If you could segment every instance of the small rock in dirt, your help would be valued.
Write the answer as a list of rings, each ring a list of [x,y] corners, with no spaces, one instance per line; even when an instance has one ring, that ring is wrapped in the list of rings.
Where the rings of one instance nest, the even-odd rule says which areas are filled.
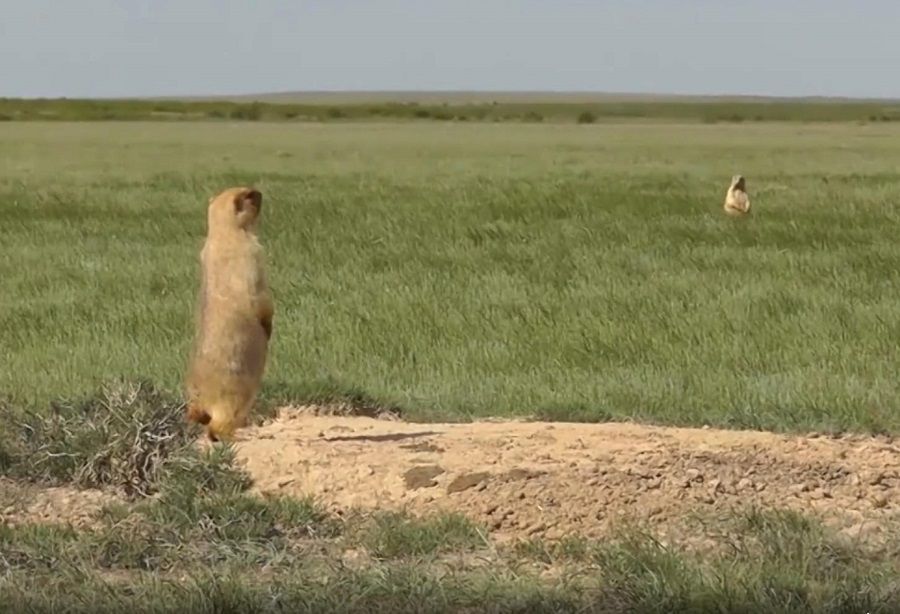
[[[449,483],[447,487],[448,494],[451,494],[469,489],[478,485],[490,478],[490,474],[486,472],[477,472],[479,473],[463,474],[458,476]]]
[[[444,452],[444,449],[428,441],[423,442],[419,442],[408,444],[399,445],[400,448],[418,452]]]
[[[873,496],[871,500],[873,507],[880,509],[886,507],[888,503],[887,497],[883,493],[878,493]]]
[[[407,489],[412,490],[436,486],[437,484],[434,478],[444,473],[444,469],[436,465],[422,465],[413,467],[406,471],[404,475],[404,482]]]
[[[291,484],[295,481],[295,478],[289,477],[291,478],[287,478],[281,479],[277,482],[277,487],[281,488],[285,487]]]
[[[743,478],[737,482],[737,488],[739,491],[748,489],[753,487],[753,483],[749,478]]]
[[[879,524],[872,522],[859,522],[840,531],[841,535],[855,542],[869,542],[878,537],[883,533],[883,529]]]
[[[515,468],[500,476],[504,479],[510,481],[523,480],[527,480],[544,475],[545,472],[528,470],[523,468]]]
[[[701,473],[698,469],[690,468],[685,471],[685,478],[693,482],[696,481],[703,482],[703,477]]]
[[[560,540],[565,536],[564,530],[557,527],[550,527],[544,534],[544,538],[551,541]]]
[[[879,471],[872,474],[869,478],[868,483],[873,486],[881,485],[887,477],[884,472]]]
[[[811,492],[812,488],[809,484],[805,483],[798,483],[790,486],[789,491],[794,495],[798,496],[802,493]]]

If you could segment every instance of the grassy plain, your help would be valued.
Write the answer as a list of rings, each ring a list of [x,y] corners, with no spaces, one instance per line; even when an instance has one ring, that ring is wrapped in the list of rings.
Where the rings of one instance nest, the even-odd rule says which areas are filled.
[[[897,432],[900,251],[895,240],[900,192],[900,125],[892,123],[573,123],[271,123],[222,120],[206,122],[0,123],[0,384],[7,418],[0,429],[0,502],[10,509],[26,504],[44,484],[87,486],[130,492],[126,505],[111,508],[89,529],[30,523],[0,528],[0,611],[494,611],[498,612],[733,611],[895,611],[899,605],[895,542],[876,553],[842,539],[810,519],[763,510],[721,519],[709,552],[685,553],[635,533],[610,542],[494,544],[483,528],[455,516],[417,519],[389,514],[338,519],[310,502],[251,497],[227,455],[199,457],[181,420],[177,394],[188,348],[206,198],[226,185],[253,182],[265,192],[263,232],[277,307],[274,342],[264,395],[270,402],[344,400],[400,409],[407,418],[457,420],[492,415],[581,420],[616,419],[793,430],[817,429]],[[733,172],[746,174],[755,212],[749,220],[730,220],[720,214],[724,189]],[[113,392],[82,405],[57,401],[90,396],[115,378],[148,378],[173,397]]]
[[[350,398],[400,408],[411,418],[460,419],[489,415],[536,415],[559,419],[605,420],[610,418],[779,429],[898,429],[899,294],[900,254],[894,235],[900,191],[900,127],[892,125],[735,125],[661,124],[573,125],[165,123],[12,123],[0,130],[0,240],[3,246],[0,305],[1,390],[17,405],[42,405],[55,398],[89,393],[114,376],[144,377],[177,391],[188,346],[206,197],[226,185],[253,182],[266,192],[262,239],[267,247],[278,313],[266,397],[286,401]],[[754,205],[753,219],[731,220],[720,214],[724,188],[733,172],[746,174]]]

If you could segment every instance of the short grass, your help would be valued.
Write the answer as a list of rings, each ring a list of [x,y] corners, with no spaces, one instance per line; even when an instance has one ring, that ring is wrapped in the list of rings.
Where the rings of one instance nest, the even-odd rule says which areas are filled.
[[[823,554],[819,548],[803,549],[774,558],[755,555],[721,570],[722,559],[708,559],[676,553],[647,541],[592,545],[592,561],[571,562],[556,571],[563,577],[552,581],[539,578],[542,565],[511,555],[495,555],[488,566],[449,566],[432,558],[373,563],[361,569],[326,563],[317,549],[301,543],[264,546],[247,540],[192,542],[180,551],[209,548],[205,561],[191,560],[164,573],[144,571],[149,558],[135,558],[136,567],[105,567],[104,554],[86,555],[88,551],[104,553],[122,542],[123,536],[93,535],[74,537],[62,531],[43,534],[17,529],[0,534],[1,554],[15,556],[0,581],[6,599],[0,605],[1,612],[91,612],[95,611],[270,612],[592,612],[801,612],[806,613],[891,612],[900,607],[900,596],[895,583],[897,568],[886,561],[859,560],[857,553],[843,545]],[[47,544],[53,545],[53,562],[39,558]],[[215,552],[225,553],[233,561],[224,564]]]
[[[900,254],[896,239],[900,193],[900,127],[891,124],[595,125],[160,123],[10,123],[0,129],[0,280],[0,390],[13,407],[47,407],[51,399],[89,394],[114,377],[147,378],[167,391],[178,392],[188,350],[207,197],[230,184],[255,183],[265,192],[262,230],[276,302],[275,333],[263,397],[272,402],[348,399],[401,408],[409,418],[461,420],[494,414],[585,420],[632,419],[664,423],[781,429],[899,430]],[[724,190],[733,172],[746,174],[755,210],[751,220],[730,220],[720,214]]]
[[[178,611],[189,612],[247,611],[252,612],[603,612],[892,612],[900,608],[896,544],[877,552],[834,534],[810,519],[790,513],[751,511],[718,520],[722,533],[701,553],[664,545],[640,533],[627,532],[608,542],[578,541],[497,545],[487,540],[459,540],[464,519],[410,519],[395,515],[389,525],[366,518],[335,522],[309,502],[258,500],[246,494],[193,493],[192,516],[180,516],[176,506],[161,500],[129,510],[110,510],[99,526],[81,532],[62,525],[26,525],[0,528],[0,612]],[[392,545],[389,553],[381,549],[385,539]]]
[[[164,612],[598,612],[892,612],[900,608],[898,542],[890,536],[884,544],[862,543],[796,513],[748,509],[733,515],[695,519],[696,527],[686,526],[684,543],[665,544],[627,524],[609,541],[591,542],[573,536],[558,542],[496,543],[484,529],[455,514],[416,518],[394,513],[332,515],[312,501],[250,495],[247,477],[234,467],[228,446],[201,452],[190,443],[190,428],[184,421],[160,420],[178,414],[178,401],[144,384],[117,382],[106,387],[96,398],[38,417],[16,429],[5,426],[2,450],[7,460],[0,489],[5,514],[28,503],[42,485],[97,486],[120,494],[120,502],[108,505],[89,527],[77,529],[63,519],[38,525],[25,518],[0,528],[0,612],[84,612],[107,611]],[[151,456],[150,468],[126,484],[117,476],[132,475]],[[98,466],[116,469],[98,480]],[[132,421],[118,419],[130,412]]]

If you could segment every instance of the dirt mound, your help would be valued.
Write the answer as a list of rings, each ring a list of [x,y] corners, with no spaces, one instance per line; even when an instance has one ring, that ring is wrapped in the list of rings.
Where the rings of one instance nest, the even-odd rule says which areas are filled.
[[[41,524],[45,523],[70,525],[76,528],[94,528],[97,524],[97,518],[102,509],[106,506],[119,501],[116,496],[94,489],[78,489],[71,487],[43,487],[22,485],[0,478],[0,525],[13,526],[20,524]]]
[[[237,445],[238,460],[251,474],[258,492],[312,496],[333,509],[405,510],[418,514],[456,510],[489,527],[497,538],[537,536],[553,539],[571,534],[599,538],[621,520],[644,522],[664,532],[693,512],[714,513],[752,505],[817,513],[830,522],[851,531],[870,530],[895,514],[900,483],[900,449],[888,438],[856,437],[781,436],[772,433],[652,427],[628,424],[584,424],[525,422],[480,422],[464,424],[417,424],[367,418],[316,415],[312,412],[285,409],[270,423],[244,431]]]

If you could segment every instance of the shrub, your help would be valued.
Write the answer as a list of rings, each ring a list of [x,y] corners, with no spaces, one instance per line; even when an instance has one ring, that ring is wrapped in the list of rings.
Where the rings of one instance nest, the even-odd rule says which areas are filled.
[[[249,105],[242,105],[235,108],[230,113],[231,118],[240,120],[253,121],[259,120],[262,115],[262,107],[257,103],[253,103]]]
[[[54,484],[73,483],[82,487],[111,487],[130,497],[148,495],[158,491],[167,460],[176,455],[193,454],[193,445],[196,435],[185,420],[183,402],[162,393],[146,382],[116,382],[107,386],[96,396],[79,402],[62,401],[51,404],[49,412],[27,416],[17,437],[7,434],[0,443],[0,464],[6,465],[11,476]]]

